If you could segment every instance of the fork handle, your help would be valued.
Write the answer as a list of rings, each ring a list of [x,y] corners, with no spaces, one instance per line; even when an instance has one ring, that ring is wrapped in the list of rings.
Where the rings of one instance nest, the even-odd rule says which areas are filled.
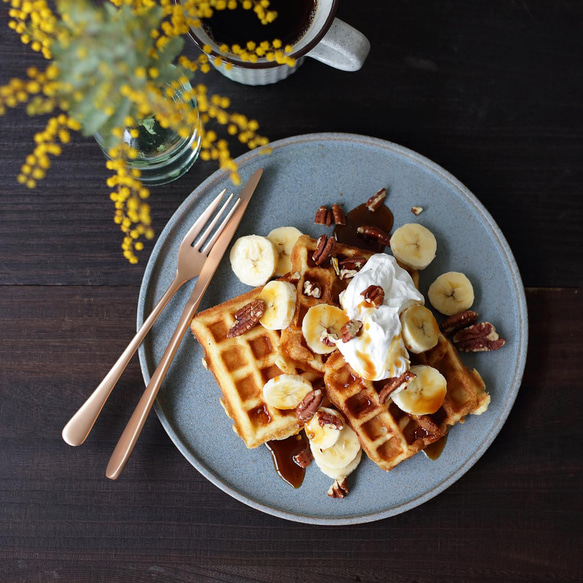
[[[144,338],[170,299],[185,282],[175,278],[156,306],[137,332],[135,336],[97,388],[67,423],[62,432],[62,436],[65,442],[72,446],[79,446],[85,441],[114,387]]]
[[[117,479],[123,470],[132,452],[141,432],[175,354],[200,302],[202,293],[197,293],[198,284],[186,305],[175,330],[160,361],[124,430],[112,454],[106,470],[106,476],[113,480]]]

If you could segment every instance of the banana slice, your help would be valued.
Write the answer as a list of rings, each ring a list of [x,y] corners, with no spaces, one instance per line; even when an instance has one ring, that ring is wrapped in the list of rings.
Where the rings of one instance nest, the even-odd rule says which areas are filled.
[[[320,425],[320,412],[327,413],[339,419],[344,426],[345,422],[335,409],[320,407],[316,413],[304,427],[308,438],[311,444],[321,449],[325,449],[333,446],[336,442],[340,434],[340,430],[331,424]]]
[[[284,275],[290,271],[292,266],[291,261],[291,252],[297,240],[302,234],[296,227],[279,227],[272,230],[266,237],[274,244],[278,254],[278,262],[276,268],[275,275],[278,276]]]
[[[432,232],[425,227],[417,223],[409,223],[398,228],[392,235],[390,241],[390,245],[393,255],[398,261],[411,268],[419,270],[423,270],[432,262],[436,255],[437,245],[435,237]]]
[[[270,379],[263,387],[262,391],[264,400],[269,406],[283,410],[296,408],[307,394],[313,390],[311,382],[299,375],[293,375],[283,374]]]
[[[310,446],[313,456],[319,467],[321,463],[324,467],[335,470],[347,467],[356,457],[361,449],[359,440],[355,432],[345,423],[334,445],[325,449],[321,449],[310,442]]]
[[[417,365],[409,369],[417,376],[409,382],[406,388],[392,395],[393,402],[402,410],[410,414],[417,415],[422,415],[435,413],[443,404],[447,390],[447,384],[446,380],[437,369],[426,365]]]
[[[325,304],[319,304],[310,308],[304,317],[302,324],[302,332],[308,346],[315,354],[327,354],[333,352],[336,348],[332,341],[327,345],[321,340],[326,336],[331,339],[341,337],[340,331],[343,326],[349,319],[341,308]]]
[[[294,315],[296,304],[296,288],[292,283],[281,281],[271,281],[265,285],[258,298],[264,301],[266,305],[265,313],[260,320],[261,325],[267,329],[272,330],[282,330],[288,327]]]
[[[474,292],[473,287],[470,281],[463,273],[457,272],[448,272],[439,276],[430,286],[428,292],[428,297],[433,307],[443,314],[449,316],[457,314],[467,310],[471,307],[474,301]]]
[[[419,354],[428,350],[437,345],[439,334],[439,327],[431,311],[426,307],[419,305],[414,305],[407,308],[400,316],[402,328],[402,337],[406,347],[412,353]]]
[[[234,244],[230,253],[230,258],[231,266],[235,274],[242,283],[255,287],[263,285],[272,277],[275,271],[278,260],[278,254],[276,249],[272,242],[265,237],[254,235],[249,235],[238,238]]]
[[[362,450],[359,450],[356,456],[347,466],[340,468],[332,468],[326,465],[320,461],[316,460],[317,465],[322,472],[329,477],[335,480],[340,480],[346,477],[352,473],[358,466],[361,460],[362,454]]]

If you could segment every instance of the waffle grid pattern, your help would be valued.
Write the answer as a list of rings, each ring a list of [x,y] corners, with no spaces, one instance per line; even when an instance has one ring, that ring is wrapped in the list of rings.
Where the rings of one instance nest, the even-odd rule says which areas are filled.
[[[191,330],[204,349],[206,365],[213,373],[222,392],[221,402],[227,414],[234,422],[233,428],[249,448],[254,448],[270,440],[286,438],[299,432],[300,428],[294,411],[284,411],[269,407],[262,398],[262,388],[268,380],[282,373],[275,363],[279,352],[280,332],[268,330],[258,325],[243,335],[230,339],[225,336],[234,322],[234,313],[259,295],[261,289],[257,289],[200,313],[193,319]]]

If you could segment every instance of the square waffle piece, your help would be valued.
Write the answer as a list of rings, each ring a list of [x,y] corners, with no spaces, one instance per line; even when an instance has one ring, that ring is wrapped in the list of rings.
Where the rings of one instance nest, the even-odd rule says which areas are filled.
[[[272,378],[283,373],[276,364],[279,354],[280,332],[268,330],[259,324],[239,337],[227,338],[227,333],[235,321],[234,314],[241,308],[256,298],[262,290],[258,288],[199,313],[194,318],[191,324],[192,332],[205,351],[205,366],[211,370],[222,392],[221,403],[227,414],[233,421],[233,429],[243,440],[248,448],[254,448],[268,441],[284,439],[299,432],[300,426],[294,410],[280,410],[268,406],[263,399],[262,390],[265,383]]]
[[[363,449],[371,460],[384,470],[388,471],[447,434],[451,426],[463,421],[467,414],[480,414],[487,409],[490,399],[479,373],[464,366],[455,347],[440,333],[438,344],[432,349],[415,357],[415,364],[425,364],[438,369],[447,380],[447,393],[442,407],[432,415],[415,416],[403,412],[390,398],[383,405],[379,401],[379,390],[383,382],[369,382],[357,376],[338,351],[331,355],[325,365],[325,385],[328,398],[343,413],[358,436]]]

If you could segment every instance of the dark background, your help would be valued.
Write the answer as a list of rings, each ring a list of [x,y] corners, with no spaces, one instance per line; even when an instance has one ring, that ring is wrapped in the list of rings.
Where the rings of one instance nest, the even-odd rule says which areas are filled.
[[[255,88],[236,85],[214,72],[203,79],[213,91],[230,96],[237,110],[260,121],[263,133],[273,140],[310,132],[352,132],[386,139],[416,150],[449,170],[472,190],[496,219],[515,253],[526,289],[530,323],[529,355],[523,384],[508,421],[489,450],[465,476],[433,500],[404,514],[375,523],[349,527],[318,527],[289,522],[260,513],[230,498],[198,474],[180,455],[153,414],[121,479],[114,484],[102,475],[109,456],[143,387],[137,359],[128,368],[84,447],[70,449],[59,436],[64,423],[106,373],[133,334],[138,290],[151,245],[147,246],[137,267],[124,261],[105,182],[108,175],[101,152],[93,140],[76,136],[36,190],[29,191],[15,182],[19,169],[46,120],[27,117],[21,107],[0,119],[0,582],[284,582],[583,581],[580,553],[582,545],[582,311],[583,2],[566,0],[370,0],[342,0],[337,15],[363,31],[373,44],[370,56],[360,73],[342,73],[309,59],[295,75],[277,85]],[[158,233],[188,193],[216,169],[212,163],[199,163],[180,181],[152,190],[153,225]],[[0,85],[25,74],[25,68],[43,62],[7,28],[8,6],[0,4]],[[196,49],[188,43],[186,53],[194,57]],[[245,150],[234,144],[235,156]]]

